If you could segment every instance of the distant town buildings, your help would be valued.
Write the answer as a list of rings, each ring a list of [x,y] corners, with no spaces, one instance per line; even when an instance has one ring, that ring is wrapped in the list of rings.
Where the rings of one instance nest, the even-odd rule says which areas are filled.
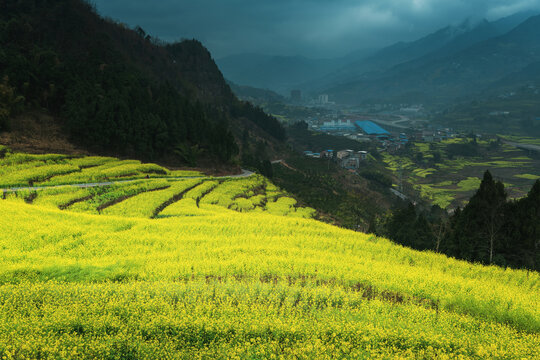
[[[324,105],[328,104],[329,102],[329,96],[326,94],[323,94],[319,95],[319,104]]]
[[[368,152],[366,151],[342,150],[338,151],[330,150],[326,150],[319,153],[314,153],[310,151],[304,151],[304,156],[311,158],[324,159],[332,160],[340,166],[346,169],[351,170],[357,170],[360,166],[363,161],[367,160],[368,156]]]
[[[401,106],[400,111],[401,113],[410,114],[417,114],[423,111],[423,105],[411,105],[413,106],[402,107]]]
[[[328,132],[334,132],[341,131],[339,132],[355,131],[356,129],[355,125],[349,120],[341,121],[343,120],[331,120],[333,121],[324,122],[322,126],[320,128],[321,131]]]
[[[370,135],[389,135],[389,132],[384,129],[378,125],[371,121],[356,121],[355,123],[365,134]]]
[[[508,115],[511,113],[508,111],[493,111],[488,114],[491,116],[501,116]]]
[[[430,142],[428,143],[435,142],[440,142],[454,137],[455,135],[451,129],[447,128],[446,129],[426,130],[419,132],[414,135],[415,140],[417,141]]]

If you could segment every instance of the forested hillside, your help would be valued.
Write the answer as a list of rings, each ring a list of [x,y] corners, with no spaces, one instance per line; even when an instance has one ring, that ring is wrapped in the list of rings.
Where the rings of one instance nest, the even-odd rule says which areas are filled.
[[[6,0],[0,6],[0,133],[14,127],[15,115],[29,111],[43,111],[55,116],[74,142],[96,152],[106,152],[148,159],[174,158],[179,162],[194,166],[199,158],[228,161],[239,152],[236,139],[247,129],[273,142],[284,140],[284,132],[277,120],[267,115],[261,110],[236,99],[207,50],[195,39],[172,44],[166,44],[146,34],[142,28],[130,29],[124,25],[99,16],[91,5],[83,0],[28,1]]]

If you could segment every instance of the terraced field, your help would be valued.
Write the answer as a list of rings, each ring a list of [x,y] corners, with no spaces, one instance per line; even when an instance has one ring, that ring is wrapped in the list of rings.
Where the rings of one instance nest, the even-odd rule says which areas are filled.
[[[261,175],[238,179],[194,178],[180,179],[162,178],[138,180],[92,188],[62,187],[36,191],[5,192],[0,210],[0,358],[79,359],[265,359],[269,358],[312,359],[412,358],[419,359],[534,359],[540,346],[540,277],[537,273],[471,264],[428,252],[416,252],[371,235],[341,229],[310,219],[314,210],[302,207]]]
[[[503,144],[498,149],[489,151],[489,155],[468,157],[458,156],[450,158],[446,153],[446,149],[449,145],[467,142],[469,139],[452,139],[439,143],[414,143],[408,155],[384,154],[383,160],[388,168],[395,173],[398,178],[400,173],[405,183],[410,185],[418,197],[444,208],[462,206],[478,188],[484,172],[488,170],[498,179],[503,181],[510,197],[517,198],[525,195],[536,179],[540,177],[540,159],[509,145]],[[486,141],[478,141],[479,147],[487,149],[490,144]],[[439,159],[435,161],[434,153],[439,153]]]
[[[37,188],[26,188],[19,190],[3,190],[3,199],[53,207],[63,210],[85,213],[148,218],[177,216],[189,214],[193,215],[212,213],[218,207],[243,212],[258,212],[267,211],[274,214],[311,218],[316,214],[313,209],[298,206],[296,200],[290,197],[261,176],[254,176],[242,178],[211,178],[195,172],[173,172],[154,164],[142,164],[138,161],[126,160],[122,161],[112,158],[91,157],[70,159],[61,155],[45,155],[11,154],[0,160],[0,171],[4,176],[0,181],[3,186],[24,185],[35,184]],[[82,187],[60,186],[54,185],[85,184],[102,180],[110,180],[106,185]],[[68,174],[53,172],[59,166],[68,166],[74,171]],[[35,181],[39,178],[30,174],[38,174],[40,169],[49,175],[47,181]],[[184,175],[184,180],[178,175]],[[115,178],[121,182],[114,182]]]
[[[203,176],[198,171],[172,171],[155,164],[144,164],[137,160],[120,160],[108,157],[74,157],[58,154],[49,154],[41,155],[17,153],[12,153],[4,147],[0,152],[3,156],[0,160],[0,188],[24,187],[33,186],[46,186],[67,184],[90,183],[107,181],[139,179],[149,177],[190,177]]]

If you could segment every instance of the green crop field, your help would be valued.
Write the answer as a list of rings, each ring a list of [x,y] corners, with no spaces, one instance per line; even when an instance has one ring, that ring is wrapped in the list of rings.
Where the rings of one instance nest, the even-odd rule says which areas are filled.
[[[401,176],[404,182],[410,186],[414,191],[408,191],[410,196],[417,197],[444,208],[462,206],[478,188],[483,173],[488,169],[498,179],[504,182],[510,197],[517,198],[525,195],[532,184],[539,176],[533,174],[540,172],[540,160],[521,150],[505,144],[492,148],[488,141],[477,140],[478,153],[470,156],[450,156],[448,152],[449,147],[470,142],[469,139],[454,138],[437,143],[412,143],[411,147],[407,152],[395,154],[383,153],[383,160],[387,168],[393,172],[397,177]],[[535,139],[527,138],[529,144],[535,143]]]
[[[415,251],[374,236],[338,228],[309,218],[315,214],[260,175],[238,178],[145,179],[93,188],[65,187],[4,192],[0,207],[0,359],[247,359],[343,359],[400,358],[427,359],[534,359],[540,347],[540,275],[532,272],[466,263],[436,253]],[[99,166],[115,162],[78,159],[80,164]],[[21,163],[3,164],[5,172]],[[88,172],[85,181],[100,175]]]
[[[538,138],[529,137],[523,136],[500,135],[499,134],[500,137],[505,139],[511,141],[523,144],[536,145],[540,145],[540,139]]]

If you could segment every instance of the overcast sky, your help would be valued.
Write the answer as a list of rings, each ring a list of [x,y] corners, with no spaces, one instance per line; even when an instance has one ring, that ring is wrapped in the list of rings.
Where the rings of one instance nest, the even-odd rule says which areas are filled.
[[[494,20],[517,12],[534,9],[540,11],[540,0],[152,0],[92,0],[101,14],[132,26],[139,25],[148,33],[167,41],[173,41],[185,38],[195,38],[203,42],[216,58],[238,53],[250,52],[277,55],[302,55],[310,57],[337,57],[359,49],[385,46],[401,40],[410,41],[450,24],[456,24],[467,18]]]

